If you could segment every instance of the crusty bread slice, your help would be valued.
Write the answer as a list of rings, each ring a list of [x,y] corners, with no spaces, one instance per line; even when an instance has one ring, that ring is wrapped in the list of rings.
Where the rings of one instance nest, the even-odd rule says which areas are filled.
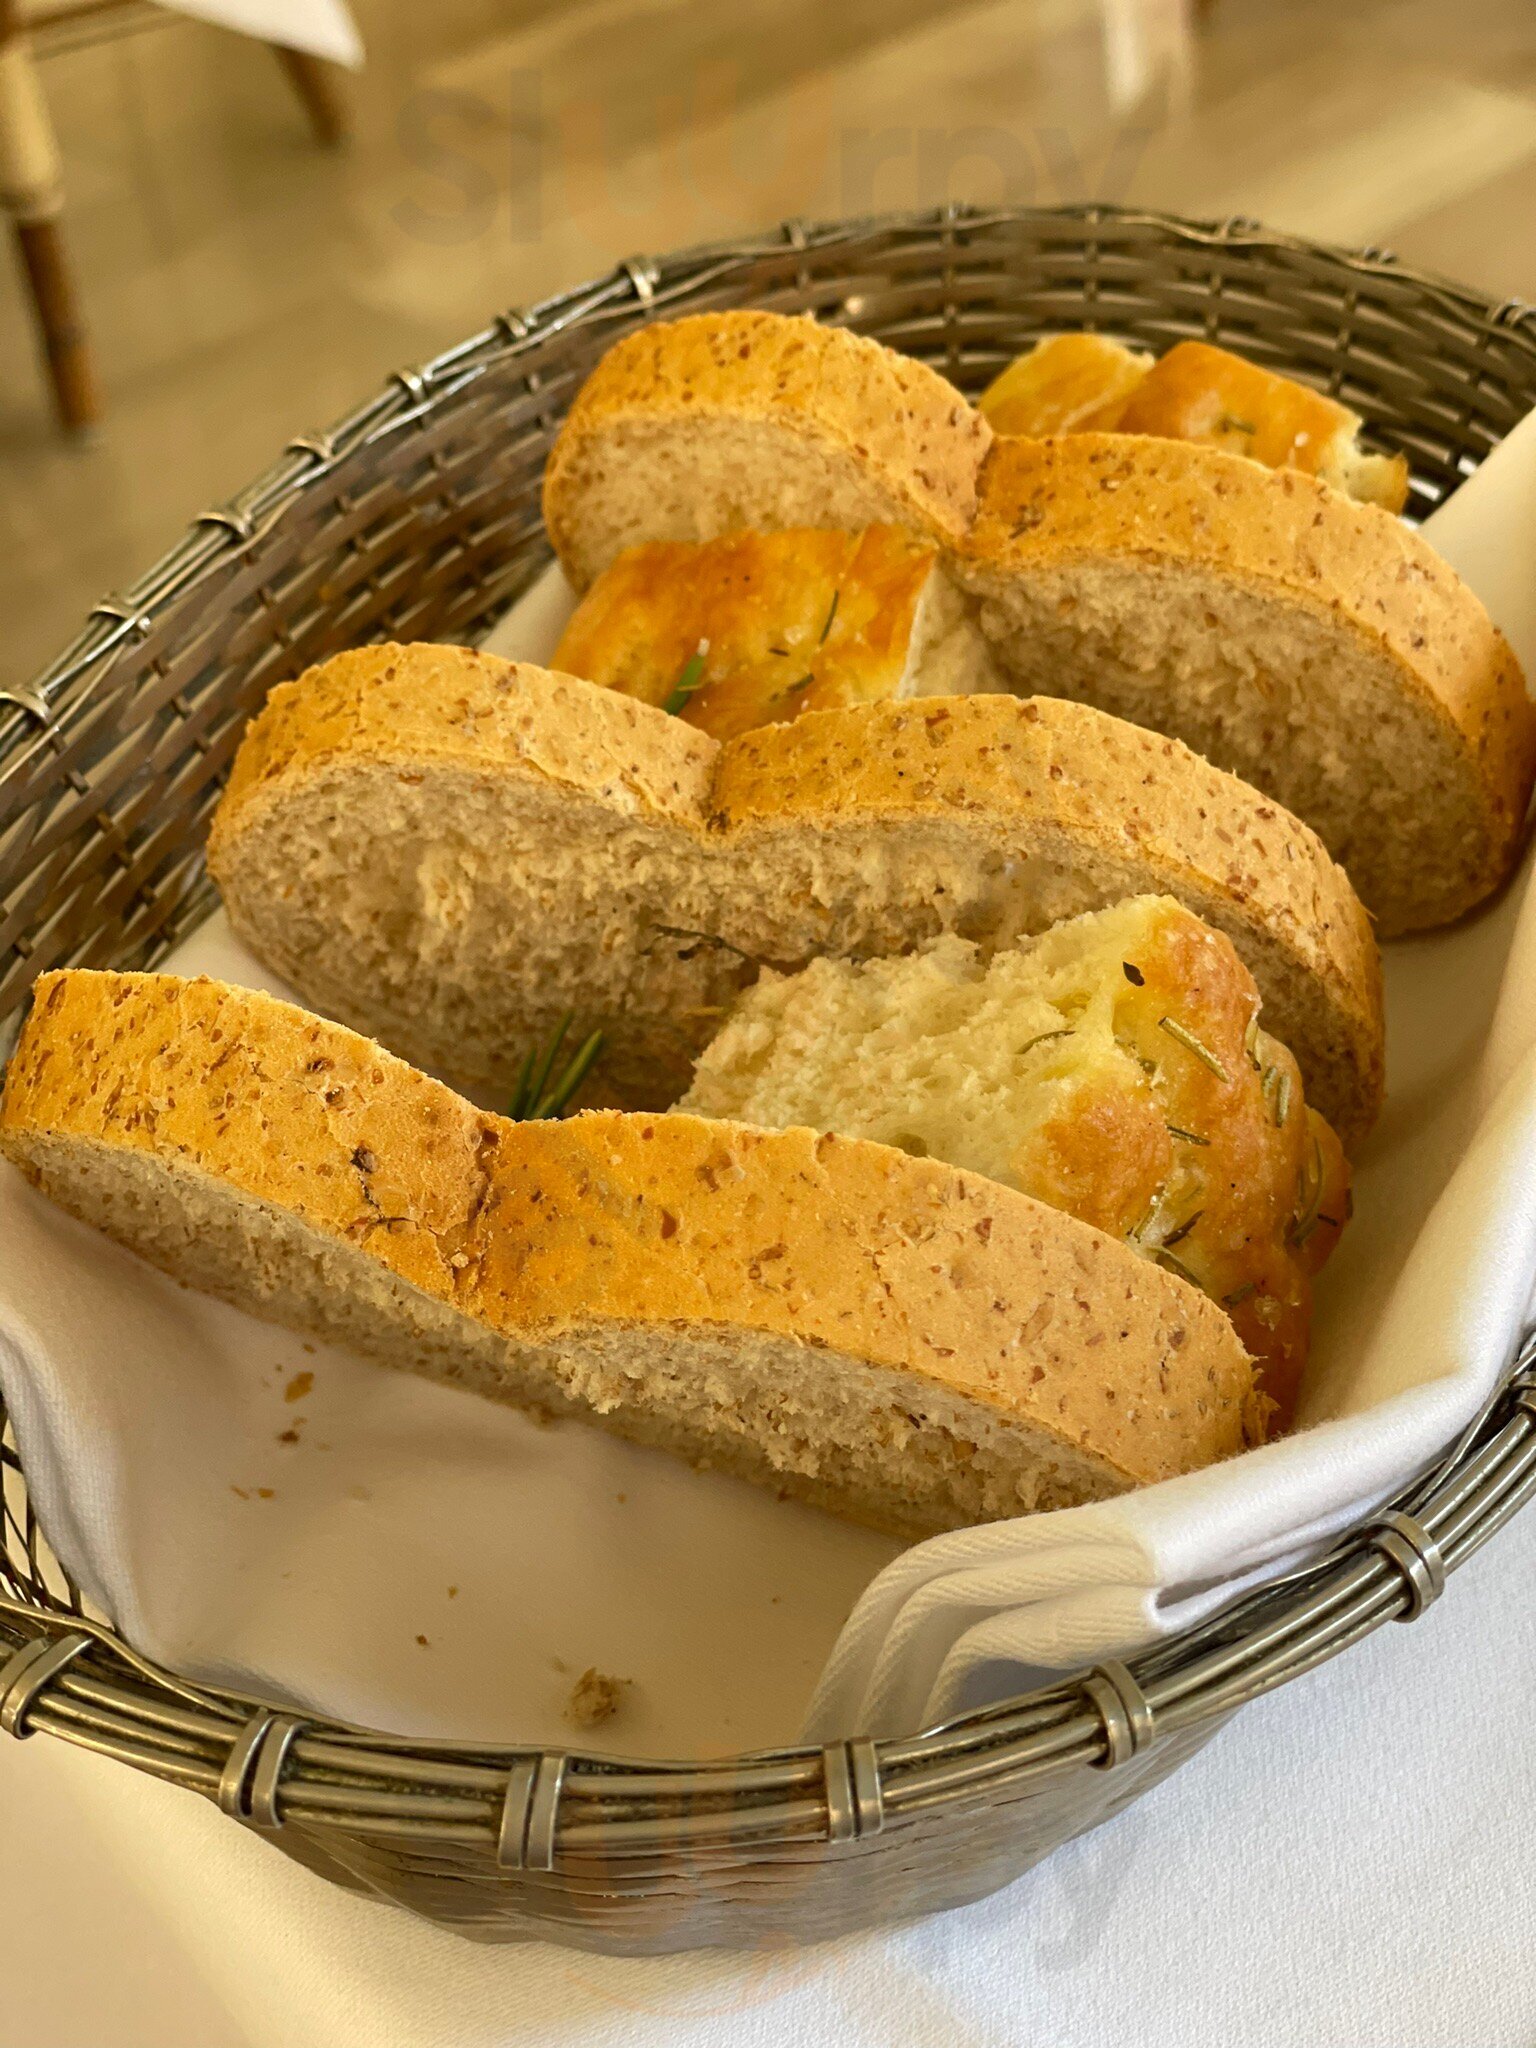
[[[654,1108],[676,1099],[730,1000],[763,964],[792,969],[817,956],[901,953],[951,929],[990,948],[1132,893],[1169,893],[1230,937],[1265,997],[1266,1023],[1296,1054],[1310,1097],[1349,1142],[1369,1126],[1382,1092],[1380,968],[1365,917],[1344,878],[1310,833],[1272,804],[1169,741],[1068,703],[981,695],[820,712],[721,744],[653,707],[574,679],[457,648],[381,646],[344,654],[275,691],[247,733],[213,826],[208,856],[236,931],[308,1001],[457,1083],[509,1098],[524,1048],[566,1012],[609,1035],[600,1072],[611,1101]]]
[[[954,560],[954,573],[981,603],[982,624],[1015,688],[1072,697],[1171,735],[1265,791],[1314,828],[1345,868],[1384,936],[1444,923],[1472,908],[1505,879],[1516,858],[1536,760],[1536,714],[1514,655],[1473,594],[1416,534],[1378,507],[1354,504],[1316,480],[1199,445],[1114,434],[1080,434],[1042,440],[1000,439],[986,467],[976,522]]]
[[[254,1312],[486,1396],[574,1415],[909,1536],[1104,1496],[1205,1465],[1253,1442],[1264,1418],[1250,1363],[1225,1316],[1197,1290],[1087,1225],[976,1176],[880,1146],[797,1131],[768,1133],[688,1116],[590,1115],[519,1125],[485,1114],[359,1036],[269,997],[207,981],[75,971],[44,976],[7,1076],[0,1126],[3,1150],[48,1196],[179,1278]]]
[[[789,978],[767,973],[745,993],[701,1059],[680,1108],[773,1128],[800,1125],[883,1142],[996,1179],[1079,1217],[1198,1284],[1230,1313],[1285,1427],[1291,1418],[1309,1343],[1312,1274],[1325,1262],[1347,1220],[1349,1176],[1337,1137],[1306,1102],[1291,1054],[1258,1027],[1259,994],[1229,942],[1168,897],[1141,896],[1071,919],[984,962],[976,947],[950,934],[917,954],[861,962],[818,960]]]
[[[842,328],[821,325],[811,318],[744,310],[702,314],[641,328],[614,343],[582,386],[545,466],[543,505],[546,530],[570,582],[580,592],[624,549],[649,540],[703,540],[743,528],[825,527],[857,531],[876,523],[896,524],[924,539],[955,540],[974,512],[977,474],[991,430],[950,383],[925,365]]]
[[[1222,348],[1198,341],[1179,342],[1158,360],[1094,333],[1069,332],[1047,337],[1001,372],[977,403],[996,433],[1037,438],[1078,431],[1123,432],[1202,442],[1275,468],[1291,468],[1318,477],[1351,497],[1400,513],[1406,501],[1410,478],[1404,456],[1372,453],[1361,447],[1362,418],[1339,401]]]
[[[551,667],[650,702],[723,741],[762,724],[789,722],[803,713],[918,696],[963,694],[1001,688],[987,643],[964,601],[939,566],[938,550],[893,527],[873,526],[858,534],[820,529],[736,533],[703,543],[654,541],[625,551],[599,576],[576,608],[552,657]]]

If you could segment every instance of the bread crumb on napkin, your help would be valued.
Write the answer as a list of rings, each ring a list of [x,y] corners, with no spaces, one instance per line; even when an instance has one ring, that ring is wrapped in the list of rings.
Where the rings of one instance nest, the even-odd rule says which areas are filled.
[[[612,1677],[590,1666],[580,1677],[572,1689],[566,1708],[567,1717],[579,1728],[595,1727],[609,1720],[621,1707],[623,1689],[631,1684],[632,1680]]]

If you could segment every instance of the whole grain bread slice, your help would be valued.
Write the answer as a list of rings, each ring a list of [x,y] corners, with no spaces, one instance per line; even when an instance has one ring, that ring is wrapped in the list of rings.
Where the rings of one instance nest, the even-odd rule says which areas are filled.
[[[981,606],[981,624],[1014,688],[1069,697],[1174,736],[1267,793],[1309,824],[1344,866],[1384,937],[1444,923],[1474,907],[1505,879],[1516,860],[1536,763],[1536,714],[1516,658],[1474,594],[1421,538],[1380,507],[1352,502],[1316,479],[1198,444],[1118,434],[1083,433],[1039,440],[1000,439],[985,467],[977,516],[951,567]]]
[[[1250,1363],[1225,1316],[1197,1290],[1089,1226],[986,1179],[863,1141],[665,1115],[586,1114],[566,1121],[514,1124],[480,1111],[362,1037],[267,996],[203,980],[71,971],[44,976],[5,1081],[0,1147],[46,1195],[180,1279],[254,1312],[482,1395],[584,1418],[909,1536],[1103,1496],[1193,1469],[1243,1448],[1263,1426]]]
[[[1132,894],[1169,893],[1230,938],[1262,992],[1265,1026],[1293,1050],[1311,1100],[1349,1143],[1370,1126],[1382,1089],[1382,1010],[1377,952],[1358,900],[1314,836],[1279,807],[1167,739],[1072,703],[993,696],[919,699],[817,713],[720,743],[653,706],[579,680],[459,648],[421,646],[356,649],[277,689],[248,731],[214,822],[208,856],[236,931],[308,1001],[460,1085],[509,1099],[525,1047],[566,1013],[609,1036],[600,1071],[610,1102],[658,1108],[677,1098],[731,999],[765,964],[788,972],[816,957],[901,954],[947,930],[991,948]]]
[[[562,427],[546,466],[542,509],[549,537],[572,585],[582,591],[622,550],[648,540],[708,540],[739,529],[828,528],[855,531],[884,522],[937,541],[958,540],[974,512],[977,473],[991,438],[990,428],[948,381],[925,365],[848,330],[769,312],[737,310],[703,314],[643,327],[615,342],[584,383]]]

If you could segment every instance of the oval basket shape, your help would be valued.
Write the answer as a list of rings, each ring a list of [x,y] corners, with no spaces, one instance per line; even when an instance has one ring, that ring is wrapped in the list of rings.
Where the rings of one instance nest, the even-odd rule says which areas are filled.
[[[846,324],[930,363],[972,395],[1045,331],[1092,325],[1156,350],[1191,336],[1223,343],[1338,394],[1412,466],[1409,517],[1423,517],[1536,402],[1536,314],[1405,270],[1379,251],[1355,256],[1231,221],[1204,225],[1114,208],[949,209],[777,230],[752,241],[639,262],[495,324],[388,386],[328,431],[299,436],[261,478],[200,521],[131,591],[97,606],[80,637],[33,685],[0,691],[0,1041],[8,1046],[35,976],[53,966],[152,967],[215,906],[202,858],[207,825],[246,722],[274,684],[339,650],[373,639],[475,641],[551,559],[538,508],[543,461],[577,386],[614,337],[655,316],[748,304]],[[1434,1600],[1451,1572],[1536,1491],[1536,1342],[1491,1404],[1402,1499],[1311,1564],[1155,1648],[914,1736],[701,1761],[639,1761],[386,1737],[189,1682],[153,1666],[98,1620],[46,1550],[9,1427],[0,1443],[0,1728],[80,1743],[201,1795],[311,1868],[483,1941],[541,1937],[615,1953],[812,1940],[983,1896],[1124,1805],[1191,1755],[1237,1707]]]

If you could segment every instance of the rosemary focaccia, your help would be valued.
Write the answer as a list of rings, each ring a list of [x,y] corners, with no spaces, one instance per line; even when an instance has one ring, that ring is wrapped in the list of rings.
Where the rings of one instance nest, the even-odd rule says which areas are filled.
[[[1266,1001],[1266,1023],[1296,1054],[1311,1099],[1350,1143],[1368,1128],[1381,1096],[1380,963],[1364,915],[1347,882],[1312,835],[1275,805],[1168,740],[1070,703],[992,695],[918,699],[815,712],[720,743],[663,710],[593,684],[457,648],[382,646],[339,656],[275,691],[245,737],[213,825],[208,856],[236,932],[307,1001],[459,1084],[509,1099],[522,1049],[567,1014],[608,1036],[600,1077],[608,1103],[656,1108],[675,1099],[733,997],[764,966],[791,971],[815,958],[899,955],[950,931],[991,952],[1074,914],[1146,892],[1171,895],[1231,939]]]
[[[980,619],[1011,689],[1070,697],[1171,735],[1265,793],[1311,826],[1344,868],[1384,937],[1445,923],[1473,908],[1505,880],[1517,858],[1536,759],[1536,714],[1517,660],[1475,595],[1417,534],[1376,505],[1360,505],[1295,469],[1272,470],[1213,446],[1118,433],[1080,432],[1043,440],[1000,438],[984,470],[978,514],[950,569],[980,605]]]
[[[996,433],[1040,437],[1075,431],[1115,431],[1206,443],[1274,469],[1287,468],[1314,475],[1352,498],[1398,514],[1406,502],[1410,475],[1405,458],[1361,449],[1362,418],[1338,401],[1209,342],[1181,341],[1158,360],[1096,334],[1070,332],[1047,337],[1001,372],[978,403]]]
[[[1311,1328],[1311,1276],[1326,1260],[1348,1216],[1349,1175],[1337,1136],[1307,1103],[1291,1053],[1260,1028],[1258,990],[1228,941],[1168,897],[1142,896],[1078,917],[983,961],[976,947],[950,934],[914,956],[862,962],[819,960],[789,978],[766,973],[743,997],[703,1055],[680,1109],[773,1127],[802,1125],[888,1144],[979,1173],[1081,1218],[1201,1287],[1230,1314],[1285,1427],[1292,1415]]]
[[[991,437],[987,423],[939,373],[874,341],[806,317],[736,309],[648,325],[617,340],[587,378],[561,428],[546,468],[542,504],[548,536],[573,587],[581,591],[625,549],[650,540],[706,540],[733,531],[818,527],[858,531],[877,523],[896,525],[929,542],[958,540],[974,511],[977,473]]]
[[[804,713],[910,697],[956,695],[1000,688],[987,643],[958,593],[939,567],[938,550],[893,527],[873,526],[860,533],[797,529],[767,534],[744,532],[701,543],[653,541],[623,552],[596,580],[576,609],[551,660],[552,668],[638,697],[723,740],[760,725],[788,722]]]
[[[203,980],[72,971],[44,976],[5,1080],[0,1147],[44,1194],[179,1279],[247,1310],[484,1396],[577,1417],[910,1537],[1119,1493],[1209,1464],[1258,1440],[1268,1410],[1232,1322],[1199,1289],[1088,1223],[981,1175],[854,1137],[757,1129],[686,1114],[595,1113],[519,1124],[481,1111],[364,1038],[267,996]]]

